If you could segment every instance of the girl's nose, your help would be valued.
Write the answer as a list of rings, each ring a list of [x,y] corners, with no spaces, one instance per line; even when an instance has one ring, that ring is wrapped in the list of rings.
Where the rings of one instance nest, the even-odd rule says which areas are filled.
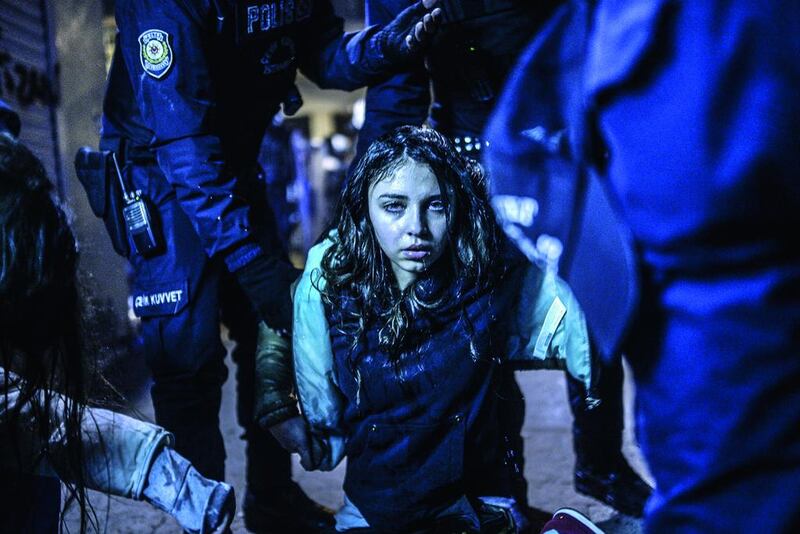
[[[409,234],[414,235],[419,235],[423,234],[426,228],[426,223],[424,219],[424,212],[417,207],[411,210],[408,217],[407,227],[406,229]]]

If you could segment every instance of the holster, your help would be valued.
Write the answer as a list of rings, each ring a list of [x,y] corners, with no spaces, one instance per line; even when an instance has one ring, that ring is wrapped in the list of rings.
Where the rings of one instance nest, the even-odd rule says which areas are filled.
[[[122,187],[116,174],[112,160],[110,151],[95,151],[87,147],[82,147],[77,153],[75,159],[75,166],[77,177],[85,189],[92,212],[104,222],[115,251],[123,257],[129,257],[130,251],[122,210],[124,206]]]

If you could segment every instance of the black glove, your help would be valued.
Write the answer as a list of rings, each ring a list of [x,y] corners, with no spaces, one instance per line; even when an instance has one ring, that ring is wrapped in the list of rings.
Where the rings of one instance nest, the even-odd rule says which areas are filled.
[[[286,261],[276,257],[260,254],[246,265],[235,272],[238,282],[263,320],[269,327],[283,335],[287,335],[291,332],[292,318],[292,304],[290,290],[291,284],[298,278],[301,273]]]
[[[275,330],[269,328],[262,322],[259,326],[257,346],[255,357],[255,384],[254,417],[261,428],[266,431],[275,425],[299,415],[297,394],[296,396],[291,344],[285,337],[281,337]]]
[[[205,478],[193,467],[191,463],[169,447],[162,450],[152,464],[143,494],[146,501],[174,517],[185,531],[194,534],[202,534],[220,532],[226,532],[234,518],[236,502],[233,488],[224,482],[218,482]]]
[[[413,58],[426,46],[437,29],[443,13],[439,7],[428,12],[437,2],[437,0],[426,0],[417,2],[402,11],[376,35],[381,53],[393,63],[402,63]]]

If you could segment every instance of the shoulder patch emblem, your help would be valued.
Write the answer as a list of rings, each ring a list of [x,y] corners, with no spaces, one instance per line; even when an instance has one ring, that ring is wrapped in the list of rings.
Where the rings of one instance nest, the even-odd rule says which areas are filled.
[[[170,68],[173,62],[173,53],[169,41],[169,36],[167,32],[157,29],[151,29],[142,33],[138,39],[140,46],[140,59],[142,67],[146,73],[156,79],[160,79],[166,75]]]

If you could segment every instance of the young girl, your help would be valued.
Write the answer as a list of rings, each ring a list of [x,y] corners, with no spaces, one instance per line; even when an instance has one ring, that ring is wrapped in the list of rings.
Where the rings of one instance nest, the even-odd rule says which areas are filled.
[[[515,513],[511,484],[516,463],[508,457],[498,418],[502,416],[503,391],[498,388],[499,365],[559,368],[565,366],[579,379],[590,384],[588,336],[581,311],[565,283],[527,263],[503,238],[493,217],[480,166],[459,156],[448,140],[433,130],[404,126],[372,144],[344,188],[335,228],[324,242],[312,249],[295,295],[294,354],[300,401],[314,438],[315,452],[310,467],[332,469],[346,453],[345,506],[337,515],[337,530],[366,529],[382,532],[513,532],[524,528],[524,519]],[[261,349],[271,351],[274,340],[262,329]]]
[[[190,464],[171,449],[172,436],[162,428],[106,410],[86,407],[88,380],[82,348],[80,297],[76,282],[77,252],[75,240],[61,208],[51,198],[52,187],[40,162],[22,145],[6,134],[0,134],[0,532],[59,532],[60,478],[65,484],[71,499],[77,501],[81,512],[80,532],[99,527],[87,498],[87,488],[134,499],[144,499],[175,517],[185,531],[197,533],[228,529],[236,504],[231,486],[202,477]]]

